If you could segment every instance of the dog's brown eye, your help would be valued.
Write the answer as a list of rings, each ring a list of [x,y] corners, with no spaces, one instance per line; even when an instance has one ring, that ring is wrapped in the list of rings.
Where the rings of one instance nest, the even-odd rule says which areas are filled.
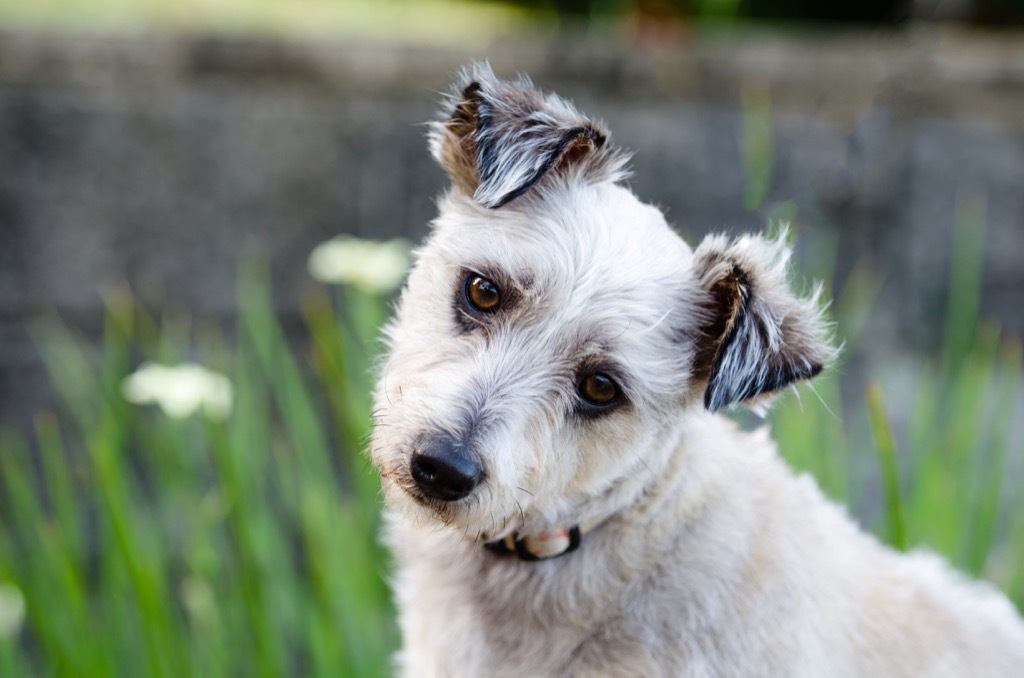
[[[497,309],[501,301],[501,295],[499,289],[492,281],[480,276],[474,276],[468,280],[466,288],[466,297],[472,307],[478,311],[483,312],[492,312]]]
[[[577,388],[580,395],[588,404],[599,406],[611,405],[618,396],[619,391],[615,382],[605,374],[597,373],[585,377],[579,381]]]

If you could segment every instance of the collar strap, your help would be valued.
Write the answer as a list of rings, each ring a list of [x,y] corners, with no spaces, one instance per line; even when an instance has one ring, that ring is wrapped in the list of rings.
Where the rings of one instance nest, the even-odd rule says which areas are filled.
[[[502,540],[486,543],[485,547],[492,552],[500,554],[516,554],[521,560],[530,562],[550,559],[570,553],[579,547],[581,540],[581,528],[577,525],[570,528],[549,532],[542,532],[536,535],[519,536],[518,534],[509,535]]]

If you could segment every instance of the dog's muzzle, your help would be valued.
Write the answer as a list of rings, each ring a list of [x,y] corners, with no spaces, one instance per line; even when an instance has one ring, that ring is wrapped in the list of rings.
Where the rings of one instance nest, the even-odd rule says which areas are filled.
[[[483,478],[484,474],[480,465],[470,457],[465,445],[443,440],[427,442],[412,455],[410,462],[410,474],[418,490],[427,497],[448,502],[452,502],[465,498],[474,490]]]

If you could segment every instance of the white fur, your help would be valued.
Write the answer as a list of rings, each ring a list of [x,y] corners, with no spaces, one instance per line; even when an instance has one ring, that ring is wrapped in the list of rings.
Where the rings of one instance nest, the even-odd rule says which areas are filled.
[[[668,226],[660,213],[614,182],[620,173],[583,172],[557,164],[544,179],[500,209],[490,209],[464,173],[478,162],[471,144],[435,136],[435,155],[462,179],[440,202],[440,215],[414,266],[387,334],[390,350],[377,391],[377,420],[371,452],[388,504],[386,538],[397,560],[394,584],[403,639],[397,667],[408,676],[1007,676],[1024,675],[1024,625],[1008,600],[986,585],[968,582],[929,554],[897,555],[863,533],[804,476],[796,476],[781,462],[765,430],[747,433],[704,408],[705,393],[718,387],[721,403],[761,397],[784,383],[816,372],[832,355],[816,303],[795,297],[785,284],[785,250],[762,239],[709,239],[694,252]],[[457,439],[485,471],[484,480],[464,499],[446,502],[422,496],[408,468],[425,434]],[[512,534],[536,534],[578,524],[595,525],[576,552],[539,563],[487,551],[482,544]],[[507,314],[473,321],[459,304],[463,272],[505,275],[518,296]],[[614,367],[626,404],[599,416],[579,417],[578,377],[591,364]],[[520,92],[477,68],[485,90]],[[768,364],[796,369],[786,381],[757,373]],[[550,109],[551,97],[535,99],[548,115],[580,115]],[[499,193],[520,179],[498,176]],[[752,342],[731,345],[728,336],[754,336]],[[748,334],[729,333],[740,322]]]

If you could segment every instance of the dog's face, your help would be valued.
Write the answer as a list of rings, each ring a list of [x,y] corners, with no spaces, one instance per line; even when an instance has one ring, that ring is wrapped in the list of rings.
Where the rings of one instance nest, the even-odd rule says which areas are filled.
[[[694,252],[668,227],[661,213],[618,184],[625,157],[610,145],[606,133],[559,98],[542,96],[527,83],[497,82],[487,68],[477,67],[454,100],[452,116],[433,130],[432,149],[453,180],[429,240],[419,252],[388,334],[390,351],[377,392],[377,422],[371,451],[390,505],[412,516],[451,524],[472,538],[495,539],[515,531],[538,531],[573,522],[575,514],[651,471],[689,411],[711,410],[766,394],[817,372],[829,355],[813,300],[793,298],[785,284],[785,248],[755,237],[731,242],[710,237]]]

